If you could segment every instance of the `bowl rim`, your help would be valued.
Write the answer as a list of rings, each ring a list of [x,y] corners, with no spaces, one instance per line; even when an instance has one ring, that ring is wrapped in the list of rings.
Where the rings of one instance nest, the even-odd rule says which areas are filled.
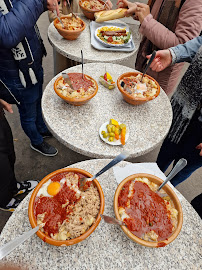
[[[160,93],[160,86],[158,82],[152,77],[149,75],[145,74],[144,76],[145,76],[154,81],[157,85],[157,90],[156,94],[150,97],[145,98],[139,97],[134,97],[129,94],[125,91],[123,89],[121,86],[120,82],[124,77],[128,77],[134,75],[143,74],[142,72],[136,71],[130,71],[132,72],[128,72],[124,73],[118,77],[117,81],[117,85],[120,92],[128,98],[135,101],[149,101],[155,99]]]
[[[126,226],[121,226],[121,228],[126,235],[132,240],[144,246],[155,248],[160,247],[159,244],[160,243],[167,245],[168,244],[175,240],[181,230],[183,221],[183,216],[182,207],[180,202],[174,190],[167,184],[162,188],[166,191],[166,192],[171,198],[175,206],[175,207],[178,211],[178,224],[176,229],[172,235],[166,240],[162,240],[157,242],[153,242],[144,240],[136,236],[129,231]],[[162,184],[163,180],[156,176],[151,174],[143,173],[138,173],[129,176],[122,180],[120,184],[118,186],[115,192],[113,206],[114,204],[114,211],[115,215],[118,220],[121,220],[121,218],[118,211],[118,197],[121,190],[125,183],[138,177],[145,177],[149,179],[150,181],[155,180],[154,184],[155,183]]]
[[[97,94],[98,90],[98,85],[95,79],[90,76],[86,74],[83,74],[88,77],[95,82],[96,89],[95,89],[94,93],[89,96],[88,96],[84,98],[76,98],[66,97],[61,94],[58,90],[56,86],[58,82],[62,77],[62,75],[57,78],[54,83],[54,89],[57,95],[64,100],[68,102],[68,101],[70,102],[81,103],[87,101],[91,99]],[[81,74],[83,73],[75,72],[71,72],[66,74],[77,73]]]
[[[83,234],[73,239],[67,240],[55,240],[45,234],[39,230],[36,232],[37,236],[43,240],[43,241],[52,245],[59,246],[67,246],[71,245],[76,244],[86,239],[96,228],[99,224],[101,220],[100,214],[103,214],[104,210],[105,203],[104,194],[101,186],[97,180],[98,179],[94,179],[93,181],[97,188],[100,196],[100,209],[98,213],[97,217],[93,225]],[[29,201],[28,211],[28,215],[31,226],[34,228],[37,226],[37,222],[34,216],[34,211],[33,213],[34,205],[34,201],[37,194],[42,185],[55,175],[65,172],[73,172],[82,174],[88,177],[92,177],[93,175],[86,171],[82,169],[76,168],[62,168],[64,169],[59,169],[49,174],[43,178],[35,188],[33,192]]]
[[[57,24],[59,21],[57,17],[56,17],[53,22],[54,25],[57,30],[62,31],[66,33],[78,33],[82,32],[85,28],[86,27],[86,23],[79,17],[78,18],[82,21],[83,25],[84,26],[80,29],[76,30],[70,30],[61,28],[57,26]],[[71,17],[67,15],[63,15],[59,17],[62,19],[67,18],[69,18]]]
[[[83,6],[82,5],[83,2],[88,0],[79,0],[79,4],[80,8],[86,12],[93,13],[103,11],[107,9],[106,7],[106,5],[104,9],[96,10],[94,10],[94,11],[90,9]],[[102,0],[97,0],[103,4],[104,4],[106,3]]]

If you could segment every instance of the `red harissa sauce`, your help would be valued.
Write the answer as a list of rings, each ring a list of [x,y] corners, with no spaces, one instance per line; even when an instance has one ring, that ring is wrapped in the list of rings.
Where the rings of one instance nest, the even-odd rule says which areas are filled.
[[[130,217],[123,220],[127,225],[128,229],[135,235],[140,238],[145,234],[153,230],[158,234],[158,241],[164,240],[168,238],[172,234],[172,230],[173,226],[171,220],[169,216],[169,212],[166,207],[165,201],[157,194],[151,190],[147,184],[142,182],[136,181],[133,187],[133,195],[129,198],[128,197],[129,191],[129,187],[132,181],[128,181],[123,187],[119,195],[118,199],[118,203],[119,207],[123,207],[126,211],[126,212]],[[127,208],[127,203],[129,199],[130,202],[130,208]]]
[[[86,92],[93,84],[93,83],[89,78],[84,75],[84,78],[82,78],[82,73],[68,73],[70,79],[73,86],[75,90],[77,90],[82,87]]]
[[[36,220],[38,214],[42,214],[46,212],[43,222],[45,222],[44,230],[47,235],[58,233],[58,223],[62,224],[64,220],[68,218],[68,214],[72,211],[71,208],[76,202],[80,200],[80,198],[77,199],[76,194],[76,192],[68,187],[65,183],[59,192],[53,197],[36,197],[34,204],[34,213]],[[58,181],[58,182],[63,178],[64,178],[67,173],[61,173],[51,178],[52,181]],[[69,199],[69,203],[67,207],[62,207],[62,204],[65,204]],[[84,177],[82,174],[78,174],[79,178]]]

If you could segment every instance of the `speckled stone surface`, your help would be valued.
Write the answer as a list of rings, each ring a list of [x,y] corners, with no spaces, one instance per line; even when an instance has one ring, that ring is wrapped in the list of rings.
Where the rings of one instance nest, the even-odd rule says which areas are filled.
[[[168,270],[172,269],[179,270],[202,269],[202,221],[190,204],[182,196],[181,201],[184,217],[182,229],[177,238],[170,244],[165,247],[156,249],[148,248],[142,246],[128,239],[120,227],[113,225],[107,224],[102,220],[94,232],[85,240],[73,246],[63,247],[55,247],[43,242],[36,234],[29,239],[18,247],[9,255],[2,260],[3,263],[10,262],[23,266],[27,266],[31,270],[73,270],[98,270],[149,269],[156,270],[163,269]],[[0,237],[1,246],[23,233],[31,228],[28,217],[28,204],[30,197],[30,193],[23,201],[12,215],[5,226]],[[114,216],[113,205],[113,198],[117,185],[112,169],[98,178],[104,192],[105,198],[105,208],[104,213],[110,216]],[[70,167],[81,168],[94,174],[104,167],[110,160],[90,160],[71,165]],[[123,166],[130,163],[125,161],[119,164]],[[177,190],[174,191],[179,194]]]
[[[124,149],[130,152],[130,158],[136,157],[144,154],[155,148],[165,137],[170,127],[172,119],[172,111],[170,101],[162,89],[160,95],[154,100],[138,106],[134,106],[127,103],[123,100],[122,96],[117,87],[110,91],[99,83],[99,88],[96,96],[83,106],[75,106],[68,104],[56,95],[53,86],[56,76],[45,88],[42,100],[42,110],[45,121],[50,130],[56,138],[66,146],[77,152],[90,157],[99,158],[111,158],[116,156]],[[110,120],[112,117],[121,123],[125,123],[129,129],[129,138],[124,146],[115,146],[109,145],[102,141],[99,135],[99,129],[102,124]],[[112,76],[115,82],[120,75],[126,72],[133,71],[131,68],[115,64],[90,63],[84,65],[84,73],[90,75],[98,82],[100,75],[104,74],[106,64],[106,69]],[[81,64],[67,70],[67,72],[81,72]]]
[[[84,63],[95,62],[108,62],[120,64],[133,67],[135,66],[135,62],[136,56],[140,41],[140,36],[138,31],[139,26],[135,24],[130,26],[130,29],[132,33],[135,46],[135,50],[132,52],[115,52],[101,51],[97,50],[91,46],[90,35],[90,20],[89,20],[81,14],[78,14],[80,18],[85,21],[86,25],[85,29],[77,39],[72,41],[64,39],[58,32],[54,26],[52,22],[48,29],[48,38],[52,46],[61,54],[71,59],[76,61],[81,62],[81,50],[83,50]],[[122,22],[119,20],[114,20],[114,22]]]

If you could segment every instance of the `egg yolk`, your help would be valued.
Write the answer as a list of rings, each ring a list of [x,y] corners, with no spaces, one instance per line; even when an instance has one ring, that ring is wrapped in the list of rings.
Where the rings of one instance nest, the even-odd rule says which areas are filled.
[[[60,183],[58,182],[52,182],[52,184],[51,182],[47,188],[47,191],[49,195],[55,196],[60,190]]]
[[[141,83],[139,83],[136,85],[136,89],[139,90],[146,90],[146,85]]]

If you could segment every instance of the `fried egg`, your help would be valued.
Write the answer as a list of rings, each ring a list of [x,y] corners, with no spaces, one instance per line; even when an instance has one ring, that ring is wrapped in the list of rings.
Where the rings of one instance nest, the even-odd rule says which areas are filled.
[[[44,183],[38,192],[37,195],[38,196],[52,197],[54,196],[60,191],[61,187],[62,186],[60,182],[54,182],[50,180],[52,179],[50,179],[45,183]]]
[[[142,93],[148,90],[147,89],[146,83],[140,83],[140,82],[136,84],[135,87],[135,92],[138,93]]]

